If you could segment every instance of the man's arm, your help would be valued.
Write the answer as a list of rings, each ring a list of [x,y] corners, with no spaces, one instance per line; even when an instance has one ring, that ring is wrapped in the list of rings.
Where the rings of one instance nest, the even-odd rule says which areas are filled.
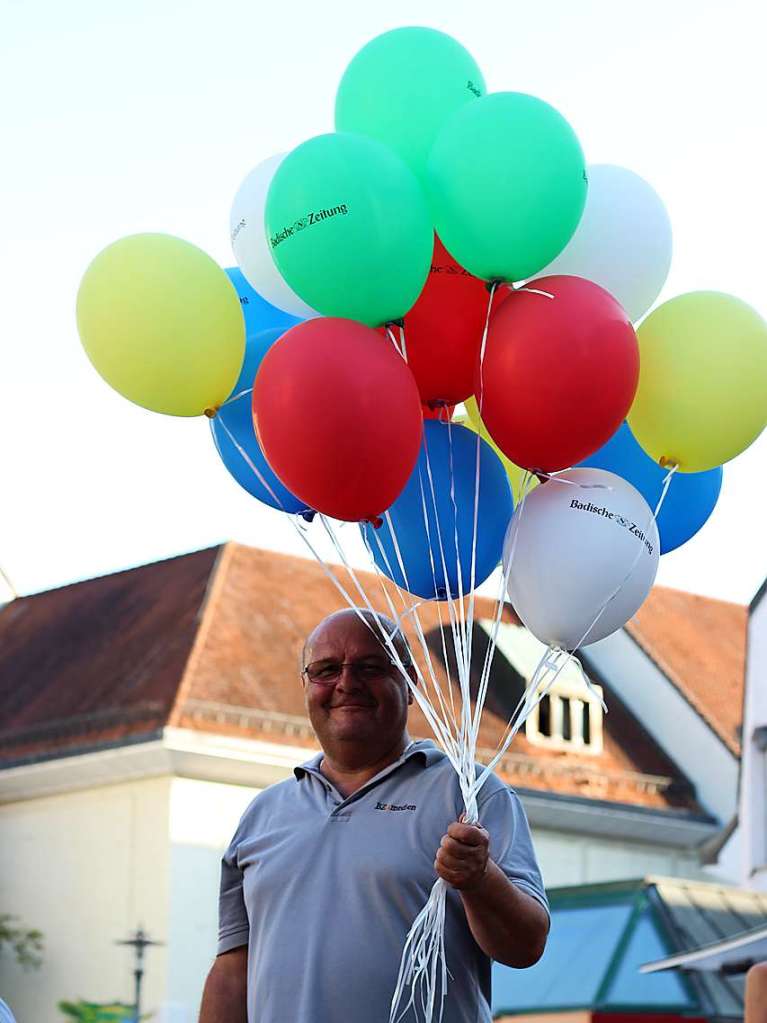
[[[435,861],[435,868],[440,877],[460,892],[470,929],[477,943],[487,956],[507,966],[522,968],[534,965],[543,954],[549,927],[548,913],[537,900],[512,883],[489,856],[489,833],[479,826],[453,823],[443,839]]]
[[[762,962],[752,966],[747,973],[746,978],[745,992],[744,1023],[767,1023],[767,962]]]
[[[208,975],[204,988],[199,1019],[199,1023],[247,1023],[247,967],[248,951],[247,946],[240,946],[218,955]]]

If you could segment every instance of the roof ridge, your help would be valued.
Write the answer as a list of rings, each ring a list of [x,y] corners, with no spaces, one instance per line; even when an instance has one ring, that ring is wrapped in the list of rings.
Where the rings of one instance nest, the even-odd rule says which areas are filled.
[[[229,541],[221,545],[208,579],[208,583],[198,612],[200,619],[191,648],[172,703],[166,719],[166,724],[171,727],[176,726],[181,716],[187,693],[190,689],[194,670],[200,658],[213,618],[213,610],[218,601],[226,576],[226,566],[233,556],[237,546],[236,542]]]

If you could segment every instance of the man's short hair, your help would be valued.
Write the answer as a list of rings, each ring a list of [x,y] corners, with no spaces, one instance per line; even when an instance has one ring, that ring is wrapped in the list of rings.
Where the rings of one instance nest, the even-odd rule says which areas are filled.
[[[306,639],[302,648],[301,663],[301,672],[306,666],[306,655],[311,639],[323,624],[334,617],[346,614],[353,614],[364,621],[387,654],[391,653],[389,645],[381,634],[383,629],[390,638],[395,649],[401,660],[403,667],[408,668],[413,664],[412,652],[406,637],[400,625],[388,616],[380,613],[374,613],[366,608],[341,608],[327,616],[318,623]]]

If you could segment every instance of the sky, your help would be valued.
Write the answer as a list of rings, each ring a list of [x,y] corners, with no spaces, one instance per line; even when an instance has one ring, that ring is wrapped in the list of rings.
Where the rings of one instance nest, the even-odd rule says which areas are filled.
[[[92,256],[120,236],[158,230],[193,241],[226,267],[234,264],[227,231],[230,205],[241,179],[260,160],[333,128],[334,91],[349,59],[372,36],[399,25],[422,24],[451,33],[469,49],[483,70],[489,89],[531,92],[556,106],[574,126],[590,163],[619,163],[646,177],[665,201],[674,228],[674,259],[661,300],[697,288],[732,292],[767,316],[764,106],[767,90],[762,52],[767,18],[758,0],[643,0],[549,0],[545,3],[390,0],[386,3],[234,0],[134,0],[129,4],[112,0],[0,0],[0,100],[3,156],[0,166],[0,383],[4,427],[0,450],[0,565],[18,593],[30,593],[232,539],[256,546],[306,553],[290,524],[239,489],[218,460],[204,419],[173,419],[136,408],[107,387],[92,369],[79,344],[73,310],[79,281]],[[692,542],[661,559],[658,583],[745,604],[767,574],[764,479],[766,435],[725,469],[722,497],[710,521]]]

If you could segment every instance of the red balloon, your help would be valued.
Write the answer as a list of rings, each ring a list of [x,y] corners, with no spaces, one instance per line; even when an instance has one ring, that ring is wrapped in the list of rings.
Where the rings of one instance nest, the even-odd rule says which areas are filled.
[[[315,318],[291,327],[269,350],[262,361],[253,387],[253,414],[258,440],[269,464],[286,487],[310,507],[335,518],[351,521],[375,521],[400,495],[418,460],[423,428],[420,399],[411,371],[392,345],[372,329],[357,322],[339,318]]]
[[[436,236],[431,268],[424,288],[416,303],[404,318],[407,361],[416,379],[423,403],[438,400],[451,404],[461,402],[473,394],[475,369],[487,312],[489,293],[485,283],[472,275],[453,259]],[[505,289],[496,294],[494,309],[498,306],[505,295]]]
[[[577,276],[551,276],[529,282],[526,286],[546,292],[554,298],[521,289],[509,294],[492,317],[483,365],[476,367],[476,393],[478,402],[482,388],[481,415],[490,434],[509,460],[526,469],[553,472],[574,465],[603,445],[620,426],[632,403],[638,382],[639,354],[637,340],[629,318],[618,302],[604,288]]]

